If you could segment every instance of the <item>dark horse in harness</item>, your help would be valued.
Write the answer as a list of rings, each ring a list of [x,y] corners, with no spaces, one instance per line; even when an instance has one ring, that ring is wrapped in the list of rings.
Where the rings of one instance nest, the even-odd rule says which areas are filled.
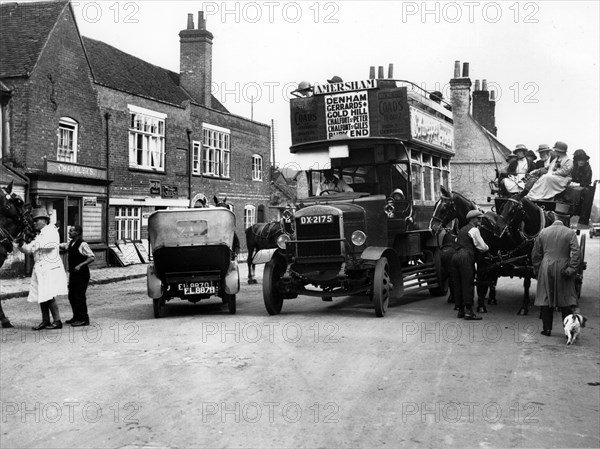
[[[483,313],[487,311],[485,305],[485,296],[489,288],[489,304],[496,305],[496,287],[498,276],[516,276],[524,278],[524,291],[523,302],[518,314],[527,315],[530,301],[529,293],[532,273],[525,269],[528,265],[518,261],[527,260],[531,249],[522,235],[512,232],[503,231],[506,224],[501,215],[491,212],[486,212],[482,218],[480,229],[481,236],[490,248],[489,256],[478,258],[477,286],[478,304],[477,312]],[[430,226],[433,233],[437,234],[451,222],[456,219],[458,229],[467,224],[466,216],[469,211],[479,209],[475,203],[456,192],[450,192],[442,187],[442,196],[436,205]],[[500,219],[501,224],[497,225]]]
[[[231,211],[233,210],[231,204],[227,203],[227,195],[223,199],[219,199],[216,195],[212,198],[216,207],[223,207]],[[233,253],[232,260],[236,258],[239,253],[240,249],[240,242],[236,232],[234,235],[231,249]],[[199,200],[199,203],[203,205],[202,207],[209,207],[206,199],[204,196],[204,200]]]
[[[21,241],[30,242],[34,237],[33,224],[30,205],[26,205],[20,197],[12,192],[12,181],[6,189],[2,188],[0,198],[0,267],[3,265],[9,253],[13,251],[13,241]],[[4,314],[0,299],[0,321],[3,328],[9,328],[13,327],[9,320]]]
[[[266,223],[257,223],[247,228],[245,232],[248,251],[247,264],[248,262],[248,284],[256,284],[255,271],[255,265],[252,260],[260,250],[277,248],[277,238],[281,235],[289,231],[290,222],[285,217],[278,221]]]

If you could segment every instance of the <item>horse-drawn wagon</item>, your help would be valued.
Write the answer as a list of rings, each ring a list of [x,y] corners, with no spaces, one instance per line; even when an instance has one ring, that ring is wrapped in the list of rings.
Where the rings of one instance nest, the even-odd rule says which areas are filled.
[[[552,224],[556,219],[560,219],[566,226],[570,226],[572,216],[580,216],[579,224],[588,224],[597,181],[592,186],[581,188],[570,188],[552,201],[533,201],[527,198],[495,197],[493,209],[485,213],[480,230],[484,239],[490,247],[490,255],[479,261],[477,278],[478,312],[486,312],[484,298],[489,289],[489,304],[496,304],[496,296],[495,285],[499,277],[518,277],[524,279],[524,291],[523,302],[518,314],[527,315],[530,304],[529,291],[531,280],[534,276],[531,258],[531,252],[536,238],[543,228]],[[443,195],[436,205],[430,227],[435,234],[449,227],[460,228],[466,224],[466,215],[470,210],[479,209],[476,204],[458,193],[442,190]],[[580,251],[580,258],[576,276],[577,297],[580,297],[584,271],[587,265],[585,260],[586,236],[578,230]]]
[[[239,290],[239,272],[235,257],[235,216],[227,207],[207,208],[157,211],[150,215],[148,222],[149,243],[153,260],[148,268],[147,283],[148,296],[153,299],[154,315],[157,319],[163,315],[166,302],[176,296],[194,303],[213,296],[218,296],[226,303],[231,314],[236,313],[236,294]]]

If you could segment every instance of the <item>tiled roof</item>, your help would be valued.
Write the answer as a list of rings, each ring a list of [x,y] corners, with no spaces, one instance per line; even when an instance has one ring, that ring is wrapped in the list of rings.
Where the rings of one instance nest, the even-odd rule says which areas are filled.
[[[17,3],[7,3],[0,5],[0,78],[27,75],[31,72],[60,14],[68,3],[64,1],[55,1],[51,2]]]
[[[105,43],[87,37],[83,37],[84,44],[92,69],[95,81],[102,85],[137,95],[173,104],[180,105],[183,101],[192,99],[179,85],[179,74],[154,65],[119,50]],[[212,108],[224,112],[229,112],[216,98],[212,97]]]

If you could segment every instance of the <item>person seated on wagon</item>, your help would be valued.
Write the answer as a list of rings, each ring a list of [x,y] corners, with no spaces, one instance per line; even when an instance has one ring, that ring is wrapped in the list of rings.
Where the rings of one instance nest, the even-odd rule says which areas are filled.
[[[517,156],[517,159],[510,162],[507,171],[508,176],[501,181],[508,193],[513,194],[519,193],[524,189],[525,185],[524,179],[526,174],[533,170],[534,166],[532,162],[526,158],[528,150],[525,145],[519,143],[513,153]]]
[[[589,163],[589,157],[583,149],[579,149],[574,152],[573,157],[573,163],[572,178],[570,186],[577,187],[577,186],[584,187],[590,186],[592,181],[592,171],[591,167]]]
[[[525,187],[523,191],[523,195],[529,192],[535,183],[540,177],[548,172],[548,168],[551,162],[555,156],[553,150],[546,144],[540,144],[537,150],[540,156],[540,160],[537,160],[534,165],[535,169],[528,173],[525,180]]]
[[[546,168],[546,173],[551,160],[555,158],[555,154],[548,144],[540,144],[537,151],[540,159],[535,161],[535,170]]]
[[[318,196],[326,192],[353,192],[354,190],[342,179],[335,175],[333,169],[329,169],[324,171],[324,180],[322,181],[317,189],[316,195]]]
[[[550,162],[548,169],[548,173],[540,177],[531,188],[526,197],[532,200],[552,200],[558,194],[562,193],[571,181],[573,165],[573,161],[567,154],[567,144],[561,141],[556,141],[554,148],[557,157]]]
[[[531,169],[530,171],[534,170],[536,167],[536,162],[537,156],[534,151],[530,150],[528,150],[526,156],[526,157],[529,162],[529,166]]]

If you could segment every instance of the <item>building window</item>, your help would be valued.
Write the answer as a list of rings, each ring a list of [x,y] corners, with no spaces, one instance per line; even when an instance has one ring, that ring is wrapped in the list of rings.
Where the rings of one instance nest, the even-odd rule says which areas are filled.
[[[129,123],[129,167],[159,171],[165,171],[165,124],[166,114],[164,114],[138,107],[129,105],[130,122]]]
[[[256,210],[255,206],[251,205],[247,205],[244,209],[244,228],[246,229],[255,224],[256,222]]]
[[[201,174],[201,162],[200,155],[202,147],[201,143],[197,141],[193,142],[192,166],[192,173],[195,174]]]
[[[230,174],[230,131],[231,130],[204,123],[203,128],[202,155],[202,174],[216,177],[229,178]]]
[[[139,240],[141,237],[141,207],[125,206],[116,207],[115,216],[115,225],[117,233],[117,240],[123,240],[127,239],[134,240]]]
[[[262,156],[256,154],[252,156],[252,180],[257,181],[262,181],[263,161]]]
[[[450,163],[449,159],[442,159],[441,161],[442,165],[441,172],[442,180],[442,184],[447,190],[451,190],[450,179]]]
[[[66,117],[62,117],[59,121],[58,134],[58,143],[57,160],[63,162],[77,163],[77,136],[78,126],[77,122],[70,118]]]

